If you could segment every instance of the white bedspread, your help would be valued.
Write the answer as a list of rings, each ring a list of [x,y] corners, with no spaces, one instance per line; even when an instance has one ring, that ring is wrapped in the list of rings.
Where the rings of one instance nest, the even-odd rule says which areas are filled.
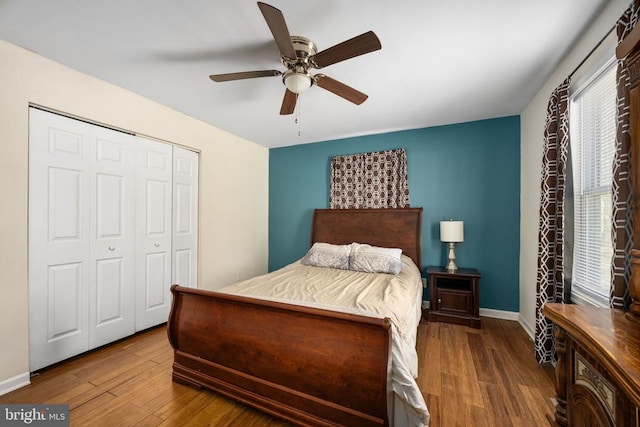
[[[421,315],[422,287],[420,272],[411,259],[402,255],[403,267],[401,272],[397,275],[358,272],[328,268],[305,266],[298,261],[271,273],[229,285],[217,291],[303,305],[344,312],[349,312],[376,317],[388,317],[392,324],[392,385],[394,393],[394,400],[389,413],[391,425],[397,427],[427,426],[429,422],[429,414],[423,397],[415,381],[418,370],[418,360],[416,350],[416,334]]]

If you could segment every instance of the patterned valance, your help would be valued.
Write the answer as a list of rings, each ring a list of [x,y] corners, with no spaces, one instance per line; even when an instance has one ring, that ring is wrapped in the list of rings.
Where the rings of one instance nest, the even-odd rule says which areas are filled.
[[[365,153],[342,156],[333,156],[331,164],[330,202],[330,209],[398,208],[409,207],[409,192],[408,183],[407,160],[405,149],[394,149],[386,151]]]

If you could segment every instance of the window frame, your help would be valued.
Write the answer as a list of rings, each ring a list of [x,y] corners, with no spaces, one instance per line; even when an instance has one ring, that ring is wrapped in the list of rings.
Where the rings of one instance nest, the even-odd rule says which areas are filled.
[[[574,237],[573,246],[571,269],[571,301],[578,304],[605,307],[609,307],[609,291],[603,294],[602,290],[605,286],[609,288],[611,281],[611,261],[614,254],[611,242],[612,225],[611,216],[613,210],[611,198],[612,192],[612,178],[605,183],[592,187],[587,188],[582,194],[578,194],[580,188],[580,183],[576,183],[575,160],[574,156],[576,148],[577,139],[575,135],[575,126],[572,109],[580,98],[599,81],[613,71],[614,76],[613,80],[614,84],[613,90],[616,91],[616,85],[615,70],[617,63],[615,55],[611,54],[609,58],[597,70],[586,77],[569,95],[569,126],[571,150],[571,156],[574,184],[574,217],[572,233]],[[590,196],[597,195],[602,206],[602,195],[606,200],[607,192],[610,197],[608,203],[608,220],[606,214],[601,213],[599,224],[593,231],[602,235],[606,234],[610,248],[610,256],[605,265],[604,258],[599,265],[600,272],[607,271],[606,277],[607,283],[601,282],[600,287],[590,286],[576,280],[576,245],[578,240],[574,238],[578,233],[578,199]],[[615,157],[615,113],[614,116],[613,147],[609,147]],[[591,172],[595,175],[601,174],[602,168],[595,168],[598,170]],[[613,167],[613,157],[610,163],[612,177]],[[580,176],[580,181],[586,175],[583,171]],[[614,111],[618,107],[614,104]],[[580,128],[581,133],[584,128]]]

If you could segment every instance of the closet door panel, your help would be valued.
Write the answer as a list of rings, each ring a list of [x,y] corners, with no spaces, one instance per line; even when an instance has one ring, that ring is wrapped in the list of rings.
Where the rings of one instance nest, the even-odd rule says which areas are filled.
[[[126,315],[123,305],[124,296],[124,281],[123,279],[124,261],[121,257],[101,260],[96,262],[97,269],[96,292],[96,325],[99,327],[109,323],[123,319]]]
[[[49,167],[48,174],[48,183],[49,191],[47,196],[48,202],[48,227],[49,241],[58,243],[69,242],[80,242],[82,238],[81,235],[81,221],[80,223],[81,199],[82,171],[55,167]]]
[[[174,198],[173,207],[173,251],[172,260],[173,282],[184,286],[197,288],[197,253],[198,213],[198,153],[179,147],[174,147],[173,172],[173,194]]]
[[[144,220],[146,235],[152,238],[157,236],[160,238],[169,234],[168,225],[169,225],[168,214],[166,207],[169,200],[170,183],[166,181],[167,178],[160,178],[158,179],[147,179],[145,187],[146,199],[145,215]]]
[[[174,279],[171,281],[182,286],[196,287],[196,272],[192,266],[195,262],[193,258],[195,250],[189,249],[174,250],[173,269],[173,273]]]
[[[123,238],[125,237],[123,226],[124,199],[125,185],[124,178],[121,176],[106,174],[97,174],[96,179],[96,217],[96,239]]]
[[[49,266],[48,270],[47,291],[47,334],[48,342],[52,342],[66,338],[83,332],[81,303],[82,299],[82,264],[78,263],[65,263],[67,264]]]
[[[92,126],[91,143],[91,219],[92,244],[91,248],[90,315],[90,348],[96,347],[135,333],[135,328],[135,207],[135,185],[136,141],[133,136],[104,128]]]
[[[136,257],[137,261],[136,288],[136,330],[141,330],[167,321],[171,303],[170,287],[171,283],[171,261],[172,167],[173,149],[171,145],[145,139],[138,138],[137,197],[138,215]]]
[[[167,278],[165,274],[168,262],[166,253],[159,252],[157,253],[146,253],[145,265],[146,269],[145,274],[145,297],[144,306],[146,311],[157,309],[161,309],[167,303],[166,298],[165,286],[167,282]]]
[[[35,370],[88,350],[89,342],[89,297],[90,249],[88,155],[87,124],[30,108],[29,129],[29,313],[30,351],[30,371]]]

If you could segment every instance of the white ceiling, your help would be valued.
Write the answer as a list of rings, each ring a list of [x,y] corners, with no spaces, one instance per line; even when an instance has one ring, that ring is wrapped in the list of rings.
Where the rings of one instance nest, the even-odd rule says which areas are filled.
[[[268,69],[285,69],[280,63],[278,50],[255,0],[0,0],[0,38],[38,53],[77,70],[122,87],[266,147],[284,146],[396,130],[418,128],[520,114],[550,75],[555,66],[607,0],[349,0],[265,1],[283,11],[291,35],[302,35],[315,41],[319,51],[372,29],[382,42],[382,50],[323,68],[322,72],[369,95],[369,99],[359,107],[316,86],[301,95],[295,115],[279,116],[284,89],[280,76],[214,84],[207,76],[211,74]]]

